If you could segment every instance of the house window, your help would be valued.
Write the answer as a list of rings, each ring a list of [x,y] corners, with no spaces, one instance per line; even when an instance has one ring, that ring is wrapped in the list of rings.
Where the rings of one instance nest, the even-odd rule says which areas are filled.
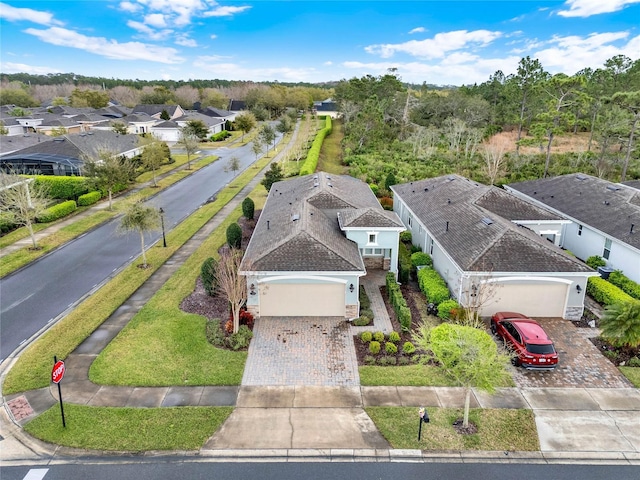
[[[577,231],[578,236],[581,236],[582,235],[582,231],[583,227],[584,226],[580,225],[578,227],[578,233]]]
[[[410,215],[408,218],[408,225],[411,229],[412,225],[412,218]]]
[[[368,232],[368,241],[367,245],[377,245],[377,233]]]
[[[364,255],[367,256],[382,256],[384,253],[384,249],[380,248],[365,248],[364,251]]]
[[[606,239],[605,242],[604,246],[603,255],[602,255],[604,259],[609,259],[610,255],[611,248],[612,244],[612,240],[610,239]]]
[[[428,247],[428,249],[429,255],[433,255],[433,253],[434,243],[432,238],[429,238]]]

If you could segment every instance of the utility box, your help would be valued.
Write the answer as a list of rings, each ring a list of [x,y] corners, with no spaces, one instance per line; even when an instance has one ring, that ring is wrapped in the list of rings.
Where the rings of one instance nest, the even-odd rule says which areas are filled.
[[[609,275],[615,271],[616,270],[610,267],[604,267],[600,266],[597,270],[600,274],[602,279],[608,279]]]

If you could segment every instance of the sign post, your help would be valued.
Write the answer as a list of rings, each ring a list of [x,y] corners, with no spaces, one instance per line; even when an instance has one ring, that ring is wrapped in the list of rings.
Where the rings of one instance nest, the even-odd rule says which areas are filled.
[[[51,378],[53,383],[57,384],[59,397],[60,407],[63,427],[66,428],[65,418],[64,414],[62,397],[61,392],[61,387],[60,383],[64,375],[65,371],[65,365],[63,361],[57,361],[57,357],[54,355],[54,365],[52,371]]]

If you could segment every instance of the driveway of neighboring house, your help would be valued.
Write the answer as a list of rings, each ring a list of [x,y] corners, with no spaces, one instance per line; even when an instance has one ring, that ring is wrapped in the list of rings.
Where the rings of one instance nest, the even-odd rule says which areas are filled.
[[[589,328],[577,328],[571,321],[558,318],[544,318],[538,320],[554,342],[559,355],[559,365],[555,371],[528,371],[522,368],[514,368],[514,381],[518,387],[537,388],[559,387],[602,388],[628,388],[633,387],[620,372],[598,349],[589,339],[598,336],[598,330]]]
[[[341,317],[265,317],[257,319],[253,329],[254,335],[250,345],[242,385],[306,385],[329,386],[359,386],[358,368],[350,325]]]

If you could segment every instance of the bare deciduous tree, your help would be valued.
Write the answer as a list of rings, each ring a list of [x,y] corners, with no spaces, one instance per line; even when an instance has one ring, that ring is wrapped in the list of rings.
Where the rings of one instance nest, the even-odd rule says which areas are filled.
[[[47,207],[50,201],[46,186],[34,181],[34,179],[27,179],[0,171],[0,204],[2,213],[6,215],[16,224],[25,226],[29,232],[32,242],[32,248],[37,249],[38,247],[32,225],[36,219]]]
[[[190,129],[183,127],[180,132],[180,138],[178,144],[184,148],[187,155],[187,169],[190,170],[191,168],[191,156],[198,150],[199,146],[199,140],[197,136],[190,131]]]
[[[233,318],[233,333],[238,332],[239,328],[239,322],[240,310],[247,300],[247,294],[246,277],[239,274],[240,267],[243,256],[242,250],[233,248],[223,250],[216,266],[216,272],[215,276],[217,281],[216,289],[222,294],[225,295],[230,304]]]
[[[493,185],[498,177],[503,176],[506,172],[505,168],[506,164],[505,154],[508,147],[508,139],[497,135],[492,137],[482,145],[481,150],[484,161],[483,172],[488,178],[491,185]]]

